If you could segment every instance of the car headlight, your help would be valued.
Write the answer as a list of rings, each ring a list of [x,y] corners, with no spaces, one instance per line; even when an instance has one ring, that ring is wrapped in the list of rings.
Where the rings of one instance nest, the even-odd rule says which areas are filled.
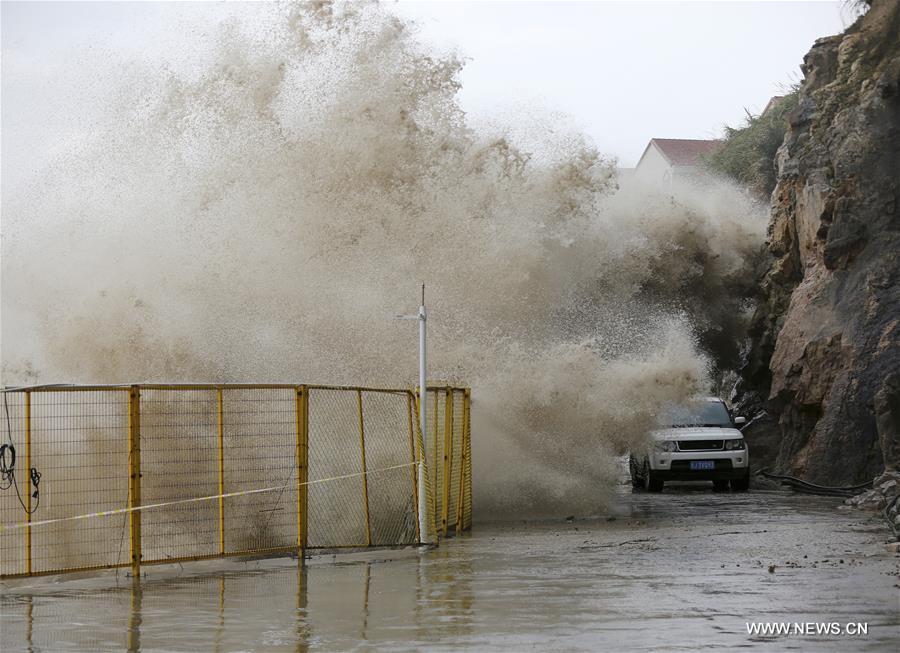
[[[674,441],[665,440],[663,441],[658,441],[655,446],[655,450],[662,452],[672,452],[676,450],[676,446]]]
[[[725,440],[724,445],[725,450],[743,450],[745,447],[745,441],[741,438],[735,439]]]

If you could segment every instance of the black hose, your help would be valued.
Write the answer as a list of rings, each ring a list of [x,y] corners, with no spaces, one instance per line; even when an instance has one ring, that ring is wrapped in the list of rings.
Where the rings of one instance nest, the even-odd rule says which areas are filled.
[[[813,494],[827,496],[835,496],[850,497],[872,488],[872,481],[852,486],[846,486],[840,487],[819,485],[795,477],[784,475],[771,474],[761,470],[759,473],[766,478],[780,481],[784,485],[786,485],[797,491],[809,494]]]

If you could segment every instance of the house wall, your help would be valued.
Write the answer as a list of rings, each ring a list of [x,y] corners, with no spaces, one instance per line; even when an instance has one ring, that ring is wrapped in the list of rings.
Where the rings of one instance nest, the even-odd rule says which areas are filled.
[[[635,176],[642,181],[647,181],[653,183],[665,183],[671,180],[671,167],[667,161],[653,143],[648,148],[635,169]]]

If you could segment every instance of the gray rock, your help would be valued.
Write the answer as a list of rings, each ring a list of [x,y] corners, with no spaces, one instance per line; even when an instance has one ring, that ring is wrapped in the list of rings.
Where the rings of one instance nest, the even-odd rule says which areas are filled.
[[[766,426],[773,437],[757,437],[758,460],[773,460],[772,469],[826,485],[853,485],[872,478],[883,469],[896,470],[900,464],[900,319],[900,176],[900,41],[895,33],[900,20],[900,1],[872,2],[869,11],[841,35],[819,39],[805,58],[798,108],[789,117],[789,128],[778,154],[779,180],[773,193],[768,245],[772,262],[762,282],[762,296],[751,326],[752,343],[735,403],[750,405],[773,417]]]
[[[878,492],[887,498],[891,498],[897,495],[900,491],[900,484],[896,481],[892,480],[881,484],[877,486]]]
[[[894,372],[887,376],[874,399],[874,407],[880,444],[884,460],[884,465],[887,472],[896,472],[900,466],[900,373]],[[895,480],[900,479],[900,473],[895,473]]]

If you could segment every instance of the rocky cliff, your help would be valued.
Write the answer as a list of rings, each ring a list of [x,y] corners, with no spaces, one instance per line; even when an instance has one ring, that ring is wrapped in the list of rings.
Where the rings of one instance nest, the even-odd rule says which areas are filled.
[[[798,107],[788,115],[789,129],[777,156],[778,184],[773,194],[768,244],[772,260],[762,283],[763,299],[753,319],[751,352],[739,384],[738,404],[745,413],[762,415],[746,432],[758,462],[821,484],[849,484],[869,480],[885,467],[874,402],[890,373],[900,369],[900,22],[900,1],[873,1],[868,12],[843,34],[818,40],[803,61],[804,77]]]

